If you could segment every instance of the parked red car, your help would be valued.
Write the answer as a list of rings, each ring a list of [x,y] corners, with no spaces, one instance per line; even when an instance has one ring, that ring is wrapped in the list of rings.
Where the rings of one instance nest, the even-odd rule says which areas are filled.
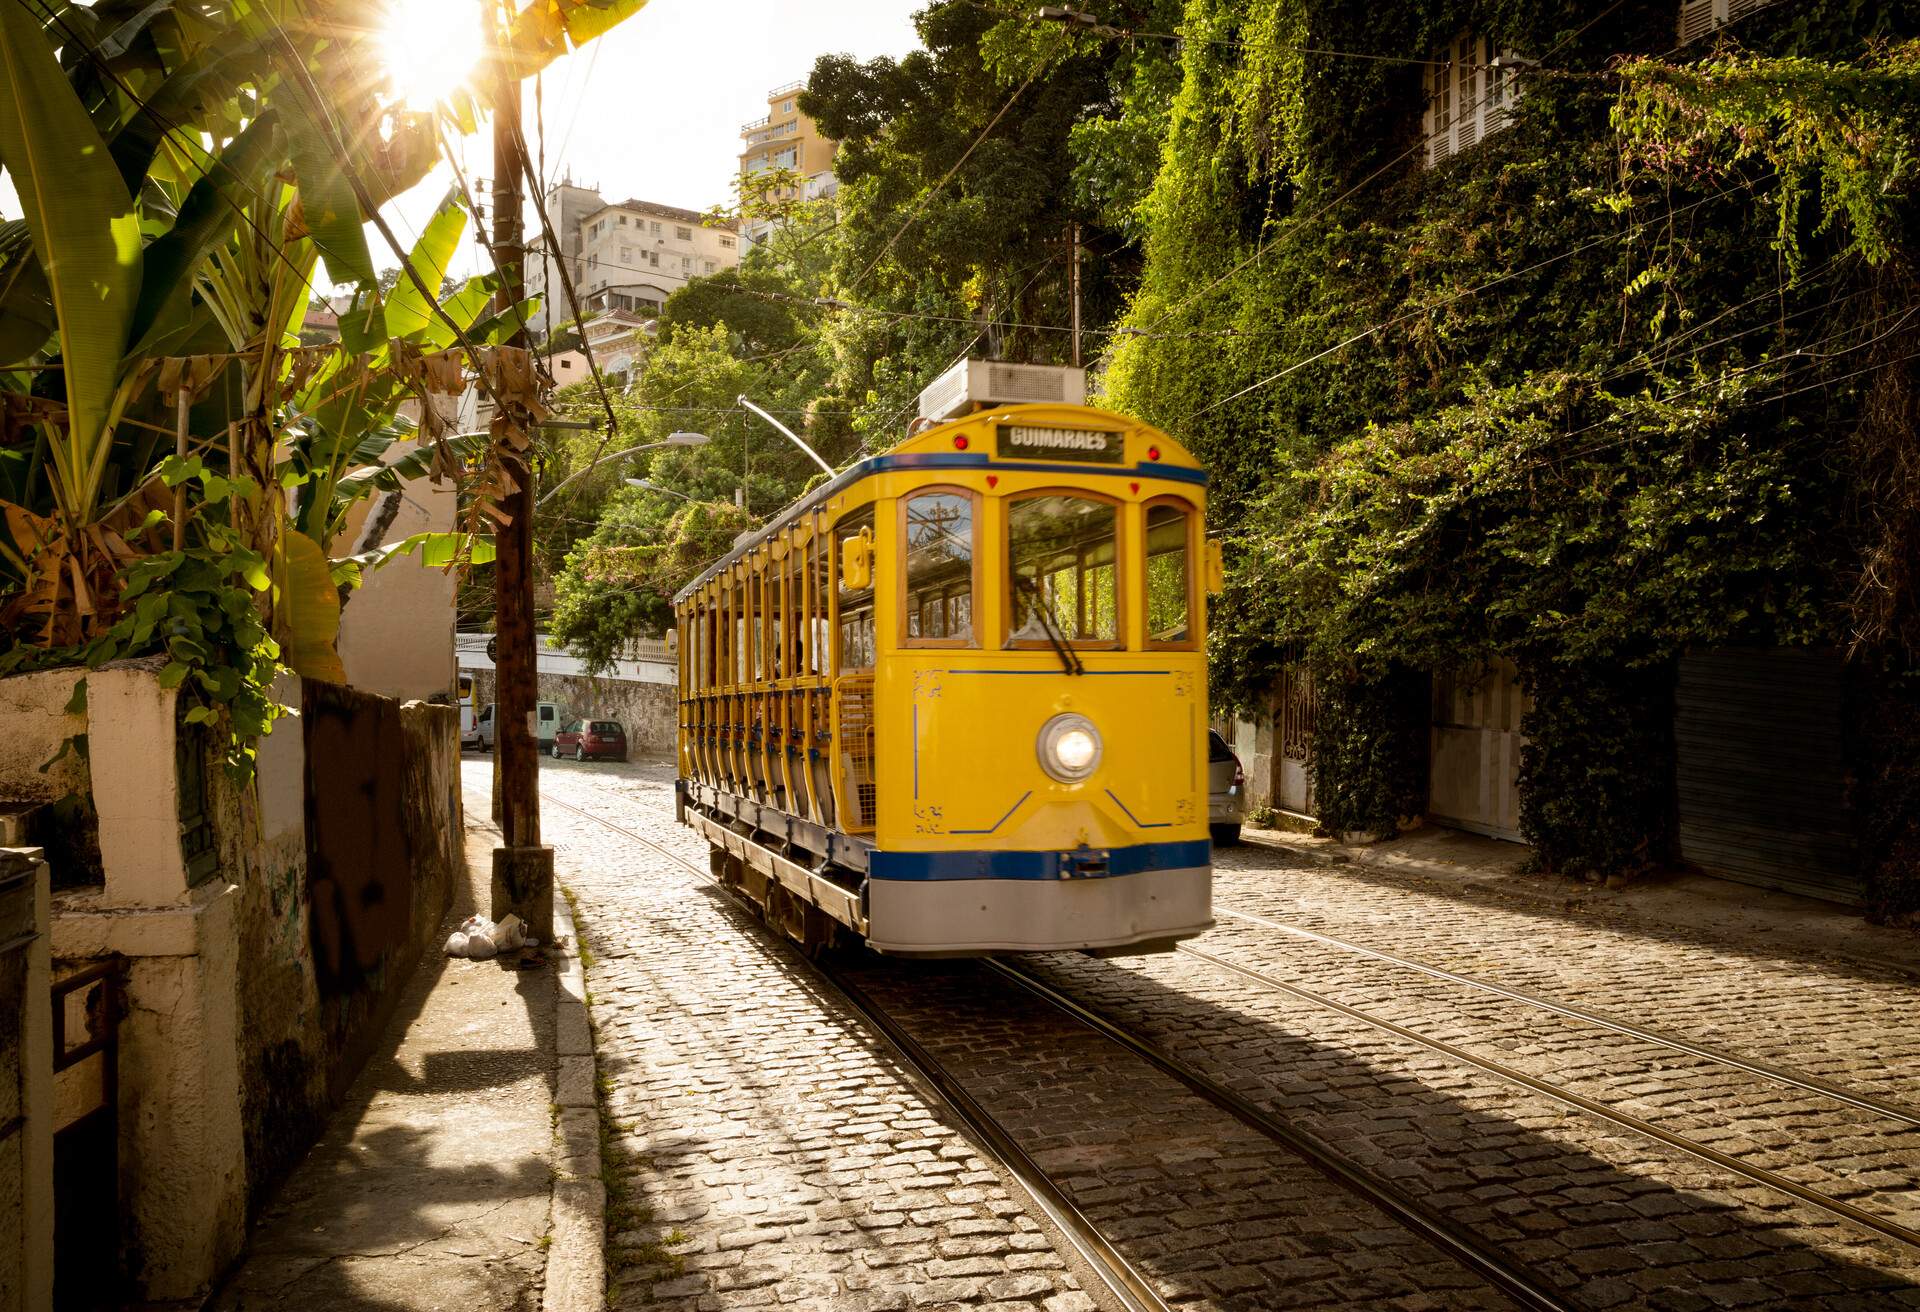
[[[592,759],[609,759],[623,762],[627,760],[628,750],[624,730],[620,722],[609,720],[574,720],[563,725],[555,734],[550,750],[552,758],[558,759],[569,754],[577,761]]]

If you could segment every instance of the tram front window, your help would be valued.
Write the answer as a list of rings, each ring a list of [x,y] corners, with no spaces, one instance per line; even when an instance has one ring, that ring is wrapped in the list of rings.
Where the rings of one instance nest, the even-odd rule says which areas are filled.
[[[1009,601],[1011,608],[1010,644],[1046,643],[1055,637],[1070,642],[1112,642],[1118,637],[1116,557],[1117,508],[1111,503],[1067,495],[1047,495],[1016,499],[1008,504]]]
[[[906,584],[906,638],[934,643],[971,641],[973,542],[973,504],[969,495],[951,492],[929,492],[913,496],[905,502]]]

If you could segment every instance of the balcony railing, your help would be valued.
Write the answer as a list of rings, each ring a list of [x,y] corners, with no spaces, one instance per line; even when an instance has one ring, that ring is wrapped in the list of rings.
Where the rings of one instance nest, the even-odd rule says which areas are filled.
[[[774,88],[767,93],[769,99],[804,90],[807,84],[804,80],[799,80]]]
[[[769,115],[742,124],[741,129],[742,136],[769,125],[771,116]]]

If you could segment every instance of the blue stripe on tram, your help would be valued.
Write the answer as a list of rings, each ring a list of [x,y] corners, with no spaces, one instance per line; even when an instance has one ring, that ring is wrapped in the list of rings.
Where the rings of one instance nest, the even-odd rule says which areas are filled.
[[[874,850],[870,855],[869,873],[872,878],[905,881],[981,879],[1012,879],[1035,880],[1124,876],[1158,870],[1204,868],[1210,864],[1210,844],[1205,840],[1140,844],[1100,850],[911,852]],[[1106,869],[1096,873],[1079,868],[1081,862],[1096,861],[1104,857]]]

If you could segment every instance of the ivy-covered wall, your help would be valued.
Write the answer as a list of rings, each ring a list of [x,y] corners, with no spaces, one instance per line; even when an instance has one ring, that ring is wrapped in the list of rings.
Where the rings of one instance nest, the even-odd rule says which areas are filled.
[[[1916,15],[1904,5],[1838,0],[1765,8],[1693,46],[1677,47],[1677,4],[1188,0],[1181,86],[1168,105],[1160,172],[1139,210],[1148,248],[1143,282],[1102,366],[1106,401],[1190,442],[1211,467],[1214,521],[1227,534],[1230,585],[1214,615],[1216,709],[1258,708],[1290,643],[1304,645],[1322,695],[1315,778],[1326,827],[1376,830],[1413,810],[1407,759],[1381,744],[1422,741],[1427,708],[1407,680],[1505,655],[1518,660],[1534,699],[1521,778],[1524,831],[1550,868],[1611,872],[1672,857],[1671,669],[1687,648],[1731,644],[1836,644],[1910,671],[1917,653],[1866,611],[1893,603],[1863,564],[1900,542],[1884,429],[1920,348],[1910,316],[1910,169],[1874,178],[1885,198],[1848,210],[1850,175],[1805,143],[1846,135],[1898,152],[1884,125],[1911,122]],[[1436,168],[1423,162],[1423,59],[1465,31],[1525,58],[1509,126]],[[1879,904],[1909,906],[1888,890],[1920,884],[1911,832],[1874,846]],[[1786,129],[1805,120],[1830,131],[1791,139]],[[1668,66],[1705,80],[1672,90]]]

